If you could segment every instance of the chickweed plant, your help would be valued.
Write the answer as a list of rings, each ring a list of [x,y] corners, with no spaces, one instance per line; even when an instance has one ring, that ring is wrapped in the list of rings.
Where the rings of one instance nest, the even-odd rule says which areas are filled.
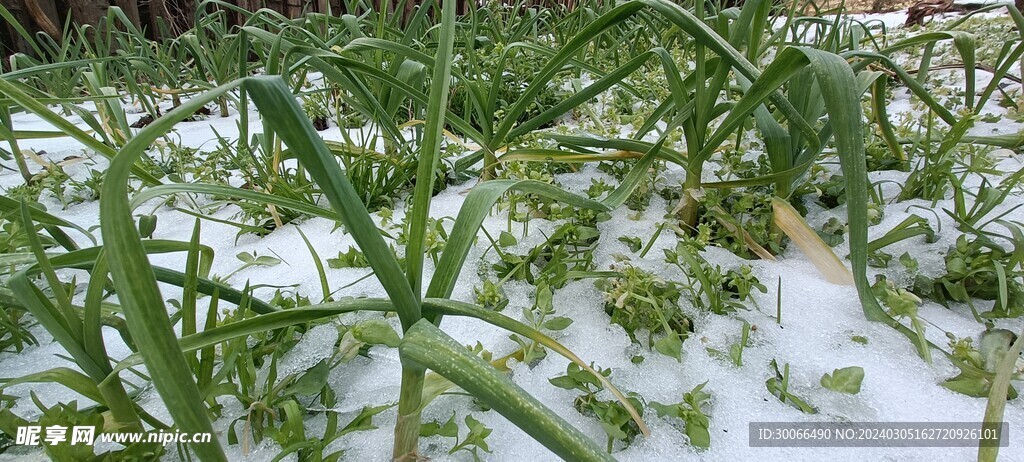
[[[629,338],[633,363],[684,363],[703,321],[731,321],[728,351],[700,348],[733,369],[763,367],[772,404],[819,413],[785,361],[755,364],[760,306],[773,285],[781,330],[782,280],[759,281],[761,267],[800,249],[829,282],[855,286],[862,314],[905,335],[927,362],[940,351],[960,371],[941,385],[964,395],[989,398],[986,422],[998,421],[1012,388],[1021,341],[994,323],[1024,315],[1024,225],[1014,220],[1021,173],[991,180],[1024,136],[982,134],[994,102],[1024,114],[1011,71],[1024,54],[1024,16],[1012,5],[988,5],[978,12],[1005,8],[1010,16],[994,26],[979,25],[975,12],[905,37],[843,15],[806,17],[812,3],[743,2],[585,1],[543,8],[529,1],[472,3],[460,18],[454,2],[398,3],[394,11],[377,11],[366,1],[345,2],[350,15],[315,13],[291,19],[267,9],[250,12],[222,0],[207,0],[196,6],[195,27],[177,36],[150,41],[114,6],[98,28],[64,27],[61,37],[30,36],[1,4],[0,15],[34,52],[11,56],[0,75],[0,156],[11,175],[0,201],[0,355],[27,354],[51,337],[69,364],[0,381],[0,431],[9,436],[25,425],[91,425],[105,432],[164,431],[223,433],[211,442],[169,448],[143,442],[112,450],[111,458],[195,457],[203,461],[226,460],[224,443],[248,450],[268,440],[302,460],[340,460],[339,438],[373,428],[393,414],[393,460],[424,460],[420,438],[445,442],[447,453],[482,460],[494,446],[492,423],[473,415],[427,410],[443,394],[469,395],[479,408],[494,410],[563,460],[606,460],[651,432],[644,419],[661,418],[701,451],[711,446],[719,385],[690,383],[665,405],[615,387],[611,372],[559,343],[582,324],[559,301],[558,291],[584,288],[605,301],[596,313]],[[200,237],[210,221],[238,228],[237,241],[296,230],[318,276],[312,288],[289,281],[250,285],[242,276],[295,264],[260,247],[227,253],[230,265],[213,272],[217,250]],[[372,359],[379,349],[392,349],[398,394],[347,416],[332,372]],[[511,379],[510,372],[560,357],[569,365],[549,382],[605,434],[587,435]],[[936,346],[926,302],[964,310],[985,331],[978,341],[947,332],[948,345]],[[509,332],[505,356],[454,340],[445,317],[469,318]],[[860,365],[832,366],[811,386],[850,396],[871,385]],[[237,128],[198,148],[184,140],[208,106]],[[54,404],[10,391],[33,382],[59,384],[85,399]],[[894,249],[910,244],[933,245],[948,232],[958,233],[940,251],[943,268],[923,272],[916,253]],[[385,295],[354,297],[330,277],[339,272],[375,279]],[[326,220],[347,242],[326,252],[302,228],[311,219]],[[166,210],[196,217],[189,239],[167,240]],[[436,216],[437,195],[459,182],[467,185],[452,216]],[[75,140],[77,153],[62,160],[27,146],[60,138]],[[321,337],[331,345],[310,364],[295,368],[288,357]],[[86,230],[60,215],[98,202],[98,226]],[[54,459],[93,457],[78,447],[54,445],[44,449]],[[889,117],[897,87],[918,116]],[[954,68],[966,78],[963,90],[942,90],[944,72]],[[975,26],[1006,39],[995,47],[966,30]],[[167,410],[166,419],[147,412],[152,388]],[[733,265],[711,259],[711,245],[744,260]],[[651,227],[610,234],[609,227],[642,220]],[[861,347],[876,344],[858,333],[843,335]],[[912,202],[892,224],[893,202]],[[127,346],[127,357],[107,354],[111,344]],[[976,84],[978,68],[992,75],[991,83]],[[39,412],[15,414],[28,404]]]

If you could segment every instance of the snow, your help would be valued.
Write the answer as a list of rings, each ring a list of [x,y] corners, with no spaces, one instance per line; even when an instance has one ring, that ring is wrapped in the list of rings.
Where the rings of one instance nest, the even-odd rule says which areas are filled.
[[[731,269],[746,262],[769,291],[755,294],[756,306],[727,317],[691,311],[697,333],[683,343],[682,362],[632,344],[622,328],[609,322],[602,295],[591,280],[572,281],[554,293],[555,315],[573,318],[574,324],[553,337],[588,362],[613,370],[611,379],[621,390],[638,393],[649,401],[674,403],[700,382],[711,395],[711,448],[701,452],[689,445],[677,422],[645,413],[653,436],[639,439],[615,457],[629,461],[693,459],[716,460],[783,459],[793,461],[814,461],[828,458],[874,460],[974,459],[977,448],[749,448],[747,423],[762,421],[981,421],[987,400],[960,395],[938,385],[957,370],[937,353],[930,365],[919,358],[912,344],[894,329],[865,320],[855,288],[826,283],[807,258],[793,246],[776,261],[744,261],[724,250],[712,247],[701,254],[709,263]],[[238,228],[211,221],[202,222],[201,242],[217,251],[211,274],[227,275],[242,264],[233,257],[241,252],[283,256],[283,263],[272,267],[249,267],[228,280],[234,287],[262,285],[255,295],[268,299],[278,286],[293,290],[317,302],[321,299],[319,275],[297,229],[301,228],[322,260],[356,244],[329,219],[311,218],[288,224],[266,236],[238,235]],[[939,239],[930,245],[920,238],[901,241],[885,250],[894,255],[911,252],[925,274],[934,275],[943,268],[943,254],[959,235],[953,220],[940,210],[952,208],[952,200],[894,202],[906,174],[888,171],[871,173],[872,182],[885,181],[881,188],[888,202],[882,222],[870,229],[870,239],[880,236],[913,213],[930,221]],[[328,382],[338,395],[336,411],[344,422],[364,407],[393,403],[398,397],[400,360],[396,350],[376,345],[368,353],[332,370]],[[618,236],[639,236],[646,244],[664,217],[675,205],[654,194],[647,210],[639,213],[620,207],[598,226],[602,234],[594,255],[598,270],[607,268],[621,254],[630,255],[637,266],[679,280],[679,269],[662,262],[662,250],[674,247],[675,239],[667,230],[659,236],[645,260],[630,253]],[[488,440],[493,460],[555,460],[553,455],[497,413],[481,411],[469,396],[443,395],[423,412],[424,422],[471,415],[494,430]],[[553,352],[533,366],[511,361],[511,380],[603,445],[605,436],[596,420],[582,415],[571,406],[576,393],[551,386],[547,379],[563,374],[568,361]],[[391,408],[375,417],[376,429],[348,434],[331,444],[332,450],[344,450],[344,460],[389,461],[395,411]],[[313,327],[280,362],[278,376],[300,372],[331,356],[339,335],[334,322]],[[0,366],[10,378],[56,367],[74,367],[59,357],[64,351],[39,326],[31,330],[42,342],[22,354],[0,354]],[[517,348],[503,330],[473,319],[449,316],[440,327],[462,344],[480,343],[497,357]],[[237,114],[178,124],[175,137],[182,145],[212,150],[215,132],[230,139],[238,136]],[[90,168],[103,169],[108,163],[67,138],[23,142],[50,161],[83,154],[87,160],[66,169],[73,178],[83,179]],[[964,306],[943,307],[927,301],[919,310],[922,318],[958,336],[977,336],[982,330]],[[819,415],[805,414],[771,396],[763,383],[774,374],[767,364],[772,360],[791,366],[791,390],[819,409]],[[372,276],[357,283],[370,269],[326,269],[330,288],[349,286],[334,296],[386,297],[382,287]],[[470,253],[452,299],[474,302],[473,287],[482,281],[475,268],[492,264],[496,258],[483,235]],[[154,202],[139,208],[159,216],[155,238],[189,241],[195,218]],[[866,370],[862,391],[854,396],[836,394],[817,385],[821,375],[854,364]],[[63,208],[52,196],[44,202],[53,213],[89,229],[98,225],[98,203],[90,200]],[[445,188],[432,202],[431,217],[455,217],[475,181]],[[522,321],[522,310],[533,305],[535,287],[511,280],[503,287],[509,302],[503,314]],[[87,400],[55,384],[31,384],[4,389],[5,393],[25,397],[31,390],[45,402]],[[708,348],[724,350],[737,341],[744,321],[756,327],[740,368],[709,353]],[[578,173],[559,175],[555,180],[568,191],[583,192],[593,179],[614,180],[590,165]],[[513,252],[525,252],[543,241],[560,223],[535,218]],[[435,460],[469,460],[466,454],[447,455],[452,440],[433,436],[421,442],[422,455]],[[922,116],[905,89],[897,89],[889,108],[891,119]],[[269,460],[281,449],[267,440],[243,456],[240,446],[227,446],[231,458]],[[140,403],[158,419],[171,420],[152,388],[144,390]],[[1005,418],[1012,428],[1024,426],[1024,399],[1007,402]],[[833,216],[845,221],[845,207],[825,211],[812,206],[806,221],[816,227]],[[108,352],[118,360],[130,352],[111,329],[105,329]],[[978,124],[971,133],[1018,133],[1021,124]],[[50,127],[32,116],[16,113],[13,123],[21,130],[46,130]],[[483,224],[494,235],[507,227],[507,211],[488,215]],[[905,21],[905,12],[857,17],[895,27]],[[183,269],[182,254],[152,255],[153,265]],[[230,405],[217,425],[223,443],[227,424],[245,412]],[[1024,166],[1019,157],[1002,158],[999,170],[1012,173]],[[2,171],[0,186],[8,188],[22,182],[16,172]],[[354,313],[340,316],[336,321],[347,325],[379,315]],[[22,398],[12,411],[29,416],[38,413],[30,401]],[[1024,319],[996,320],[996,326],[1020,332]],[[240,211],[233,205],[212,213],[213,218],[228,219]],[[929,339],[943,346],[947,340],[940,329],[928,328]],[[1004,448],[1003,460],[1024,460],[1024,452]],[[404,198],[397,198],[394,222],[404,219]],[[162,285],[165,300],[179,297],[180,289]],[[1011,449],[1024,444],[1020,431],[1011,431]],[[255,111],[249,116],[251,132],[263,130]],[[669,170],[661,173],[669,182],[677,182],[682,172]],[[897,280],[910,277],[892,268],[881,272]],[[991,101],[984,111],[1002,115],[1006,111]],[[1022,203],[1017,195],[992,215]],[[1024,209],[1016,209],[1005,218],[1024,221]],[[776,300],[781,300],[782,323],[775,323]],[[513,222],[511,234],[523,236],[523,224]],[[987,84],[988,73],[978,72],[978,89]],[[324,138],[343,140],[336,126]],[[309,424],[323,432],[323,422],[314,417]],[[849,251],[845,242],[835,249],[841,257]],[[204,316],[209,299],[201,299],[199,313]],[[855,335],[868,338],[866,346],[851,340]],[[369,136],[365,130],[355,129],[351,136]],[[433,264],[427,259],[426,278],[433,273]],[[86,129],[76,115],[66,119]],[[635,355],[646,357],[642,364],[631,363]],[[2,453],[2,460],[22,456]]]
[[[300,374],[311,368],[321,361],[329,359],[333,353],[333,348],[339,339],[337,327],[329,323],[315,326],[303,336],[297,345],[282,357],[277,371],[279,376],[284,376],[292,374]]]

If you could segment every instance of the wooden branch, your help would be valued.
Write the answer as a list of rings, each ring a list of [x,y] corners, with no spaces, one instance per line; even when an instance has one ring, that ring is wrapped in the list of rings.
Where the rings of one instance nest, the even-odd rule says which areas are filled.
[[[34,22],[39,26],[41,30],[51,37],[55,39],[59,40],[61,36],[60,30],[43,10],[36,0],[25,0],[25,5]]]

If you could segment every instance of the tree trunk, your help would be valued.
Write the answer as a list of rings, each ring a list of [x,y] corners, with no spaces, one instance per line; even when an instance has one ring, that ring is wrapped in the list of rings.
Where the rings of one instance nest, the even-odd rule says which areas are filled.
[[[95,26],[99,24],[101,18],[105,17],[107,10],[110,6],[108,0],[68,0],[72,15],[72,21],[80,25],[90,25]]]
[[[141,22],[137,0],[111,0],[112,4],[121,8],[134,27],[141,30]]]
[[[61,36],[61,31],[54,22],[58,17],[56,7],[53,0],[26,0],[25,5],[28,12],[32,17],[33,21],[38,25],[40,29],[51,37],[59,40]]]
[[[162,21],[169,31],[171,27],[168,17],[167,8],[165,0],[150,0],[148,7],[148,22],[150,30],[150,36],[157,40],[163,39],[163,34],[160,25]]]
[[[32,49],[28,41],[17,32],[14,28],[2,21],[0,24],[5,30],[3,47],[5,56],[9,53],[21,53],[32,54]],[[35,28],[31,27],[30,15],[24,0],[15,0],[11,2],[5,0],[4,5],[19,24],[27,25],[26,29],[31,33]],[[4,69],[9,63],[4,60]]]
[[[402,25],[407,25],[411,19],[415,12],[418,2],[412,0],[408,0],[404,5],[402,21]]]

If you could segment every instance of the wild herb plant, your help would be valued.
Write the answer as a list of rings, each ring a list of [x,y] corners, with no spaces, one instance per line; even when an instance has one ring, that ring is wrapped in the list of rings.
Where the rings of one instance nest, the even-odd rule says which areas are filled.
[[[753,275],[749,266],[744,266],[737,270],[724,271],[718,266],[712,266],[696,252],[703,249],[700,244],[692,241],[680,240],[674,249],[664,249],[666,263],[676,265],[689,280],[679,285],[688,295],[689,300],[695,307],[717,314],[726,314],[747,308],[744,302],[752,300],[752,290],[756,289],[765,294],[768,289]]]
[[[807,414],[815,414],[819,411],[807,402],[790,391],[789,372],[790,367],[787,362],[780,371],[777,361],[773,359],[769,365],[774,373],[765,383],[766,387],[770,394],[776,397],[782,402],[790,405]]]
[[[612,323],[621,325],[633,341],[640,343],[642,338],[637,337],[645,331],[648,335],[643,344],[668,356],[681,359],[682,342],[693,332],[693,323],[682,311],[679,305],[681,290],[680,284],[665,279],[632,265],[626,261],[617,270],[618,275],[612,278],[599,280],[598,284],[604,293],[605,303],[605,310],[609,315]]]
[[[864,368],[857,366],[851,366],[839,369],[835,369],[832,373],[827,373],[822,376],[820,382],[821,386],[825,388],[836,392],[850,394],[855,394],[859,393],[864,376]]]
[[[706,449],[711,446],[710,419],[706,413],[705,408],[712,395],[703,389],[707,382],[695,386],[691,391],[685,393],[681,402],[673,404],[663,404],[656,402],[652,402],[648,405],[656,411],[660,417],[673,417],[682,420],[684,424],[684,432],[688,436],[690,444],[696,447]]]
[[[575,408],[585,415],[591,415],[598,419],[607,436],[607,452],[612,454],[616,441],[628,446],[635,438],[641,434],[641,430],[631,418],[630,414],[621,401],[611,400],[607,401],[599,399],[598,394],[604,390],[604,384],[587,371],[583,370],[577,363],[570,363],[567,367],[566,375],[549,379],[550,383],[560,388],[579,391],[583,393],[576,397],[573,403]],[[639,399],[631,396],[627,398],[633,407],[643,413],[643,405]],[[599,374],[606,378],[610,376],[611,371],[598,369]]]
[[[953,301],[965,303],[971,306],[976,315],[987,318],[1008,317],[1018,317],[1024,313],[1024,290],[1018,277],[1020,269],[1016,267],[1018,263],[1013,255],[984,237],[972,237],[961,235],[945,256],[945,274],[935,279],[918,276],[915,281],[914,290],[922,295],[942,303]],[[995,301],[991,311],[979,314],[973,303],[973,298],[978,298]]]
[[[273,109],[277,116],[263,120],[292,149],[309,170],[368,259],[391,300],[369,301],[350,300],[335,306],[344,312],[368,303],[397,310],[405,334],[399,349],[404,361],[395,437],[395,458],[416,458],[425,371],[428,367],[455,382],[519,425],[556,453],[568,457],[604,458],[603,453],[581,434],[482,361],[445,336],[431,321],[439,322],[443,313],[473,315],[505,326],[578,362],[576,357],[537,331],[501,316],[502,322],[487,310],[431,297],[448,296],[485,212],[509,188],[554,195],[576,205],[607,210],[622,203],[639,179],[639,172],[603,203],[527,182],[491,182],[471,194],[458,219],[424,298],[422,274],[429,206],[442,135],[449,65],[434,68],[430,110],[424,131],[410,223],[404,272],[326,146],[318,137],[289,90],[279,78],[252,78],[233,82],[195,98],[162,117],[130,139],[111,165],[101,201],[103,209],[101,228],[107,238],[103,249],[112,255],[110,271],[130,329],[137,333],[139,350],[144,362],[163,365],[150,370],[154,385],[164,398],[177,425],[184,430],[211,432],[209,416],[195,382],[180,379],[191,374],[166,314],[143,307],[163,306],[155,277],[144,277],[154,273],[131,218],[126,189],[130,166],[150,143],[199,106],[239,86],[264,113]],[[436,62],[448,63],[454,39],[454,3],[445,3]],[[196,444],[192,449],[203,459],[218,460],[224,458],[218,443]],[[646,431],[636,411],[626,403],[626,412]],[[247,320],[267,328],[259,316]],[[600,382],[614,390],[605,379]]]
[[[1020,180],[965,189],[967,176],[996,173],[984,146],[1020,147],[1021,136],[968,136],[988,100],[1010,98],[1000,83],[1024,52],[1018,41],[979,49],[963,21],[907,39],[890,39],[853,20],[796,17],[797,3],[789,9],[754,0],[736,8],[698,2],[691,10],[663,0],[615,3],[586,1],[573,11],[527,5],[472,7],[469,15],[456,21],[453,2],[425,4],[408,16],[374,11],[338,17],[317,13],[290,21],[266,9],[250,13],[226,2],[209,0],[197,7],[196,28],[173,40],[149,41],[112,7],[106,25],[94,32],[66,26],[61,41],[16,30],[36,49],[36,56],[14,55],[0,81],[0,133],[25,182],[1,198],[0,348],[17,353],[36,342],[29,328],[40,324],[81,369],[58,368],[2,382],[3,388],[34,382],[59,382],[95,402],[96,406],[35,402],[42,415],[33,423],[90,424],[116,431],[167,427],[138,406],[139,380],[154,385],[179,430],[210,431],[226,410],[217,398],[232,397],[246,410],[229,423],[228,443],[246,446],[269,438],[302,458],[339,458],[327,446],[348,433],[373,427],[375,415],[397,405],[394,458],[417,460],[419,436],[456,438],[450,451],[485,458],[489,428],[467,415],[463,438],[455,420],[422,424],[420,414],[438,395],[456,385],[502,414],[562,458],[600,460],[645,432],[642,398],[621,394],[608,380],[609,372],[588,365],[547,335],[574,327],[553,302],[555,291],[574,279],[600,277],[607,315],[635,342],[677,359],[693,326],[682,305],[732,316],[765,290],[748,265],[726,271],[707,262],[689,241],[724,247],[743,257],[771,258],[783,249],[782,234],[848,242],[853,276],[866,317],[901,330],[927,359],[932,348],[917,308],[922,298],[967,304],[979,319],[1021,316],[1020,228],[1000,206]],[[198,194],[241,208],[240,216],[224,221],[246,232],[267,233],[308,215],[332,220],[357,242],[326,261],[328,269],[369,267],[389,297],[345,299],[329,286],[323,262],[304,236],[320,276],[321,303],[289,285],[264,298],[225,283],[245,268],[276,263],[277,259],[243,253],[240,268],[220,278],[209,275],[213,251],[199,242],[197,225],[191,242],[160,241],[155,212],[136,208],[157,197],[194,216],[213,209],[180,206]],[[897,259],[917,280],[901,288],[884,279],[870,287],[865,266],[889,266],[886,246],[921,235],[930,243],[937,234],[916,214],[869,243],[866,229],[882,219],[883,194],[867,181],[866,168],[912,170],[901,197],[954,201],[947,214],[964,234],[946,254],[944,275],[925,279],[909,252]],[[668,281],[625,260],[608,271],[595,271],[594,251],[603,242],[599,224],[617,207],[645,210],[655,192],[678,207],[648,236],[614,236],[642,260],[665,228],[692,237],[664,254],[688,280]],[[365,408],[347,424],[325,410],[338,404],[327,374],[371,348],[396,348],[403,362],[398,402]],[[602,449],[503,376],[510,358],[531,364],[549,351],[571,359],[566,374],[551,383],[583,392],[573,404],[599,420],[609,439]],[[1007,331],[987,329],[976,349],[968,339],[952,338],[948,355],[961,373],[943,385],[971,396],[1014,395],[1003,361],[1013,342]],[[66,135],[113,162],[108,170],[80,180],[69,177],[58,162],[33,174],[18,141]],[[483,221],[495,205],[509,217],[508,229],[489,239],[498,258],[474,292],[476,305],[449,300]],[[239,115],[237,140],[218,137],[218,151],[204,154],[172,143],[167,133],[210,103]],[[510,331],[518,348],[503,359],[456,343],[441,330],[443,315],[474,317]],[[647,403],[662,416],[681,419],[692,446],[709,446],[708,394],[700,384],[675,404]],[[278,374],[282,356],[314,328],[338,329],[337,353],[304,370]],[[60,201],[99,200],[102,241],[31,204],[50,193]],[[464,179],[482,159],[481,178],[454,219],[428,216],[432,198],[451,177]],[[886,113],[892,78],[906,85],[928,115],[922,131],[914,132],[915,121],[893,125]],[[597,162],[619,185],[594,180],[583,196],[561,190],[555,175],[577,171],[581,162]],[[517,255],[511,223],[563,219],[541,245]],[[534,303],[515,320],[500,313],[509,303],[501,285],[511,279],[535,284]],[[771,362],[767,391],[804,412],[817,412],[789,387],[789,367]],[[826,208],[846,204],[848,216],[811,231],[799,213],[811,193]],[[968,80],[966,92],[938,91],[930,75],[955,53]],[[864,372],[844,367],[822,377],[820,386],[847,394],[857,391]],[[113,328],[133,353],[117,364],[105,352],[103,326]],[[400,333],[380,317],[342,326],[335,318],[353,311],[397,313]],[[34,113],[57,131],[25,131],[12,123],[11,110]],[[753,325],[746,322],[725,357],[741,368]],[[185,252],[185,270],[151,266],[149,254]],[[323,142],[316,133],[333,109],[343,142]],[[306,432],[307,413],[322,414],[328,425],[322,437]],[[224,459],[219,443],[191,447],[200,460]],[[150,118],[137,134],[122,104],[135,105]],[[976,91],[975,63],[991,63],[992,83]],[[567,116],[605,137],[580,136],[559,125]],[[116,456],[159,457],[162,449],[138,444]],[[683,167],[681,186],[664,184],[665,162]],[[821,159],[836,154],[841,170],[823,183]],[[0,412],[3,432],[29,423],[5,410]],[[390,212],[407,191],[407,220],[397,224]],[[248,132],[251,103],[263,117],[262,133]],[[89,456],[60,445],[46,448],[53,458]],[[307,76],[316,70],[324,75],[324,90],[307,89]],[[82,249],[64,232],[81,232],[95,245]],[[874,133],[866,149],[862,102]],[[765,155],[750,161],[751,132]],[[705,182],[709,163],[717,161],[719,181]],[[1024,21],[1017,9],[999,5],[1019,27]],[[182,289],[169,302],[157,282]],[[246,181],[234,188],[223,166]],[[65,120],[80,115],[91,134]],[[169,96],[174,109],[161,117],[160,104]],[[426,258],[435,266],[432,280],[424,280]],[[197,301],[209,296],[205,324]],[[992,300],[991,310],[977,309],[975,299]],[[243,27],[229,26],[228,13],[240,16]],[[383,232],[368,212],[378,211]],[[620,135],[619,122],[635,130]]]
[[[475,419],[470,415],[466,415],[464,422],[468,432],[464,438],[459,437],[459,427],[454,415],[444,423],[434,422],[423,424],[421,428],[420,437],[429,437],[437,435],[456,439],[455,443],[448,454],[455,454],[461,451],[469,452],[475,462],[482,460],[479,451],[486,453],[491,452],[485,439],[491,434],[492,430]]]
[[[989,328],[982,333],[979,344],[975,346],[971,338],[958,338],[952,334],[948,334],[952,362],[959,370],[959,374],[943,382],[942,386],[954,391],[970,396],[981,397],[989,396],[996,378],[997,371],[1001,362],[1014,342],[1016,335],[1004,329],[995,329]],[[1019,392],[1011,385],[1004,393],[1011,399],[1016,398]]]

